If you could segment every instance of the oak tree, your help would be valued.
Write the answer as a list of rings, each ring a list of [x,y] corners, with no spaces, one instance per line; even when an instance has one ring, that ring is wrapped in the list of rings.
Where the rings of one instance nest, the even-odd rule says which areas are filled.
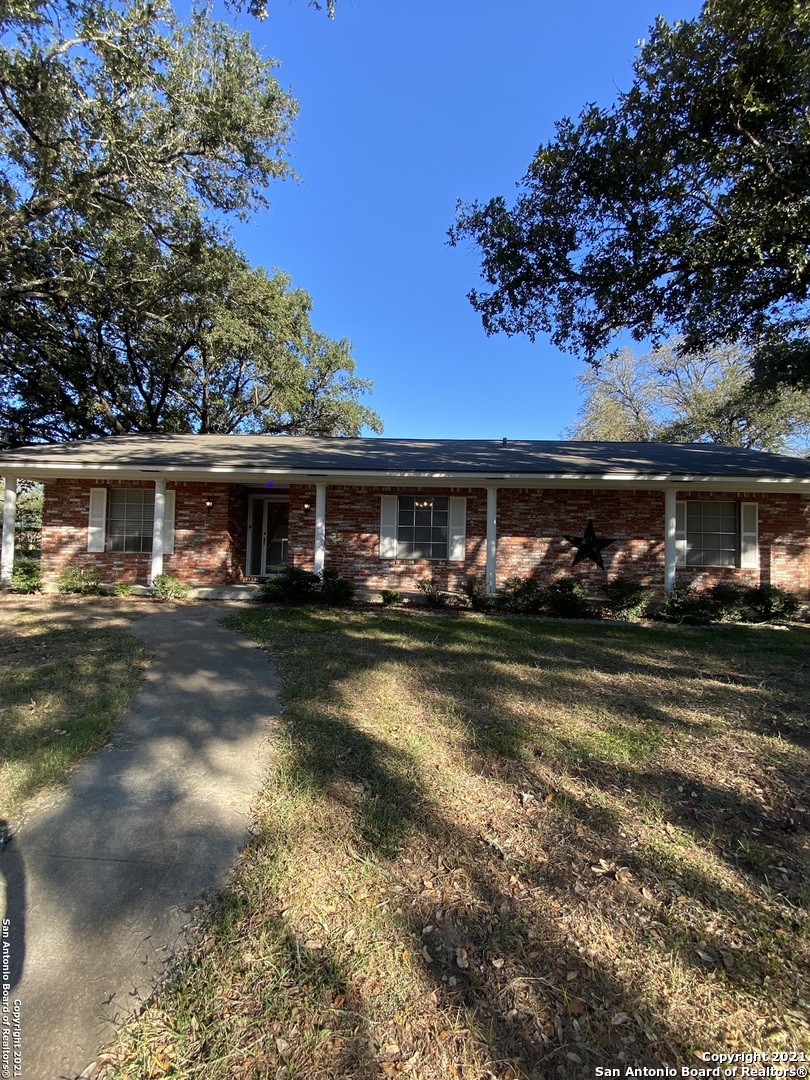
[[[469,295],[488,332],[550,333],[552,342],[593,362],[626,329],[638,341],[681,335],[687,350],[697,354],[722,343],[754,348],[761,378],[809,387],[808,299],[810,287],[810,6],[803,0],[707,0],[699,18],[670,24],[659,18],[635,60],[633,85],[609,108],[587,105],[577,120],[561,119],[553,139],[539,148],[511,205],[502,196],[460,207],[450,242],[471,238],[480,246],[485,287]]]
[[[364,424],[379,431],[380,419],[358,401],[370,386],[355,376],[348,343],[319,336],[310,323],[311,301],[284,277],[252,268],[229,244],[225,221],[267,204],[270,181],[293,176],[285,151],[297,105],[274,78],[274,62],[262,58],[247,35],[211,18],[206,7],[195,8],[184,23],[163,0],[7,0],[0,12],[0,440],[6,444],[137,431],[261,431],[356,435]]]
[[[704,442],[778,452],[806,452],[810,435],[810,393],[792,389],[768,390],[752,385],[751,356],[735,346],[721,346],[700,354],[690,354],[677,342],[669,342],[653,352],[638,357],[630,348],[623,348],[576,378],[584,397],[578,420],[566,434],[573,439],[621,441]]]

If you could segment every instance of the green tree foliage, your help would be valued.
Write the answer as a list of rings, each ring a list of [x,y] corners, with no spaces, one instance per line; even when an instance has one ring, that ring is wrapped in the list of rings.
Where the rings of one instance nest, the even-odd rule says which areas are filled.
[[[633,85],[610,109],[587,105],[577,121],[559,121],[554,139],[539,148],[512,207],[502,197],[461,207],[450,242],[472,237],[480,246],[487,290],[469,294],[488,332],[549,333],[554,343],[593,361],[624,327],[639,341],[680,334],[688,351],[698,354],[718,344],[738,343],[758,350],[759,375],[810,387],[810,345],[808,341],[808,293],[810,278],[810,6],[803,0],[707,0],[699,19],[668,24],[659,18],[636,59]]]
[[[687,353],[675,343],[668,343],[650,354],[638,356],[625,347],[576,378],[585,397],[577,423],[566,434],[575,439],[617,441],[706,442],[778,452],[797,452],[806,449],[810,433],[810,394],[794,390],[772,391],[753,387],[749,354],[733,346],[719,347],[699,355]]]
[[[68,296],[56,306],[28,300],[18,307],[30,316],[6,333],[0,435],[8,445],[112,433],[169,431],[174,432],[357,435],[364,426],[381,431],[380,418],[357,400],[371,388],[369,382],[355,377],[349,342],[331,340],[313,329],[310,320],[311,298],[279,271],[270,277],[226,244],[206,244],[191,258],[184,252],[161,252],[148,235],[126,251],[131,281],[109,291],[101,287],[86,297]],[[105,244],[100,265],[123,277],[118,262],[121,253]]]
[[[260,20],[265,20],[268,16],[268,4],[267,0],[247,0],[246,4],[238,3],[234,3],[230,6],[238,8],[244,6],[252,16]],[[320,11],[325,9],[329,20],[335,19],[336,0],[325,0],[325,3],[320,0],[308,0],[308,6]]]
[[[195,11],[187,25],[177,21],[169,5],[133,0],[51,4],[17,0],[0,17],[0,197],[0,315],[6,320],[17,296],[57,298],[79,290],[110,289],[110,278],[96,279],[99,238],[114,231],[123,250],[139,232],[147,232],[162,249],[180,245],[190,252],[202,242],[200,213],[205,208],[244,215],[267,201],[266,188],[270,180],[292,174],[284,154],[296,106],[273,77],[273,62],[263,60],[246,36],[210,19],[203,9]]]
[[[6,444],[133,431],[255,431],[357,434],[364,423],[380,431],[379,418],[357,401],[370,386],[355,377],[348,342],[327,339],[311,328],[309,297],[283,276],[252,268],[228,242],[223,223],[229,214],[244,217],[266,203],[269,182],[293,175],[284,152],[296,106],[275,80],[273,62],[262,59],[246,35],[211,19],[204,8],[195,9],[187,23],[179,22],[168,5],[140,0],[82,0],[49,5],[31,0],[12,0],[0,12],[0,440]]]

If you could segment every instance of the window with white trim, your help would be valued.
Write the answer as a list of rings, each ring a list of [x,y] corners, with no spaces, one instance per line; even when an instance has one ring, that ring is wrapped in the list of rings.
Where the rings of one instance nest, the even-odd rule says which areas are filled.
[[[397,558],[446,559],[448,554],[449,500],[446,496],[431,497],[411,496],[398,496]]]
[[[730,500],[689,500],[676,503],[676,564],[683,566],[752,567],[758,566],[758,528],[756,503],[740,503]]]
[[[113,488],[108,491],[107,513],[106,550],[114,552],[151,552],[153,541],[153,530],[155,495],[153,490],[141,489]]]
[[[426,493],[410,495],[385,495],[381,501],[380,554],[382,558],[440,560],[463,560],[465,556],[466,499],[462,497],[438,496]]]
[[[153,544],[155,495],[154,488],[100,487],[91,489],[90,494],[87,550],[91,552],[151,553]],[[163,554],[173,554],[174,542],[174,520],[175,490],[169,489],[165,493],[164,530]]]

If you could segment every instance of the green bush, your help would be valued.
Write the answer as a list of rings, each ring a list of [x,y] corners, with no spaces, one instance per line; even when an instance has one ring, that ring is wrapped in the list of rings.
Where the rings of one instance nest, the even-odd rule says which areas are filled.
[[[623,578],[617,578],[604,585],[604,591],[607,597],[606,609],[617,619],[633,619],[642,617],[646,611],[649,603],[650,589],[634,581]]]
[[[719,616],[719,608],[708,591],[701,591],[688,583],[677,587],[667,594],[661,613],[662,617],[669,621],[681,623],[688,625],[705,625],[717,620]]]
[[[256,599],[261,602],[269,602],[295,604],[310,602],[316,599],[316,590],[320,583],[320,579],[318,575],[294,565],[286,565],[281,572],[261,585],[256,595]]]
[[[495,594],[494,605],[497,610],[513,613],[526,614],[538,614],[543,610],[544,602],[543,592],[536,578],[523,579],[516,575],[505,580]]]
[[[487,592],[486,583],[484,579],[469,574],[465,579],[463,587],[463,592],[467,597],[473,610],[480,612],[489,610],[493,607],[494,599],[492,595]]]
[[[380,593],[382,605],[387,608],[393,607],[400,601],[400,594],[397,590],[383,589]]]
[[[581,583],[575,578],[564,578],[551,584],[542,591],[542,606],[546,613],[554,617],[565,618],[584,618],[593,617],[597,614],[588,600],[585,590]]]
[[[60,592],[65,594],[98,595],[102,592],[101,585],[102,575],[100,569],[93,567],[67,566],[57,578],[57,585]]]
[[[35,559],[18,559],[14,564],[9,586],[12,592],[19,593],[31,593],[40,592],[42,585],[42,571],[39,561]]]
[[[132,595],[133,591],[132,585],[128,583],[117,583],[114,587],[113,591],[116,596],[128,597]]]
[[[721,621],[730,622],[737,622],[745,618],[747,605],[745,598],[745,587],[733,582],[717,582],[709,591],[709,598],[716,609],[715,618]]]
[[[351,604],[355,595],[355,585],[347,579],[343,578],[333,569],[324,569],[321,575],[317,596],[320,601],[330,606],[347,606]]]
[[[172,576],[166,573],[163,573],[156,576],[152,582],[152,593],[154,597],[160,600],[181,599],[186,598],[190,590],[190,586],[181,583]]]
[[[417,587],[424,597],[424,602],[429,608],[436,609],[444,608],[448,606],[450,598],[448,593],[441,591],[435,583],[427,579],[423,579],[417,582]]]
[[[345,606],[352,603],[355,593],[355,585],[350,581],[340,577],[335,570],[325,569],[320,575],[293,565],[286,565],[281,572],[263,584],[257,592],[256,599],[260,602],[265,602],[289,604],[322,603],[332,606]]]
[[[743,604],[752,611],[756,617],[764,621],[774,621],[789,620],[795,617],[799,609],[799,600],[797,596],[790,592],[771,585],[764,584],[759,586],[746,589],[743,594]]]

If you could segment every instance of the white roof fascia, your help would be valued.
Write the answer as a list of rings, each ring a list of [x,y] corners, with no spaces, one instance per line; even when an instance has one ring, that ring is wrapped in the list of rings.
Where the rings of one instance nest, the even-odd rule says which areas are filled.
[[[785,491],[810,492],[810,478],[682,475],[627,472],[592,473],[507,473],[487,475],[481,473],[392,470],[372,472],[363,470],[336,470],[332,472],[233,466],[212,466],[205,468],[190,468],[180,465],[133,466],[129,465],[46,462],[35,464],[9,461],[4,463],[0,458],[1,474],[45,482],[48,478],[141,480],[162,478],[189,481],[212,481],[255,484],[266,478],[277,484],[294,484],[323,482],[353,486],[399,486],[416,482],[437,486],[485,488],[490,487],[591,487],[599,485],[615,489],[631,487],[640,489],[689,486],[735,491]]]

